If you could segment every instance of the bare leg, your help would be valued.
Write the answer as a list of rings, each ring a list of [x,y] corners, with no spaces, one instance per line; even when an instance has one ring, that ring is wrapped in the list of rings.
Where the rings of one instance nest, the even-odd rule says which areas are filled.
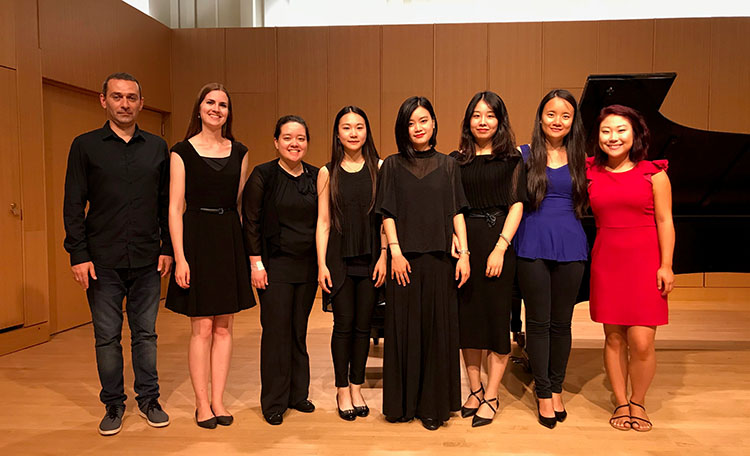
[[[351,401],[354,406],[362,407],[367,405],[361,393],[361,385],[357,385],[350,382],[349,388],[351,395]]]
[[[605,339],[604,356],[604,362],[606,371],[615,396],[616,405],[627,404],[628,348],[627,326],[604,324]],[[626,429],[630,427],[628,418],[624,417],[613,421],[613,426],[619,429]],[[623,415],[623,409],[617,410],[617,415]]]
[[[478,391],[481,387],[481,373],[482,351],[481,349],[461,349],[470,384],[470,391]],[[470,396],[463,405],[463,407],[470,408],[475,408],[479,407],[480,402],[475,396]],[[480,398],[483,398],[482,393],[477,394]]]
[[[232,351],[232,340],[233,314],[215,316],[212,329],[213,333],[213,343],[211,353],[211,404],[215,414],[221,416],[231,415],[226,409],[223,402],[223,397],[228,375]]]
[[[565,411],[565,408],[562,397],[562,393],[554,393],[553,391],[552,396],[552,402],[554,411],[559,412],[561,412]]]
[[[346,387],[337,387],[337,395],[338,407],[342,410],[353,410],[352,396],[349,385]]]
[[[191,317],[191,336],[189,344],[188,362],[191,380],[195,395],[197,414],[197,421],[204,421],[210,419],[213,415],[210,408],[210,404],[208,394],[208,388],[211,364],[210,359],[212,340],[212,335],[213,317]]]
[[[501,355],[488,349],[488,383],[485,392],[485,398],[490,399],[498,397],[498,391],[509,357],[508,353]],[[483,403],[477,412],[477,416],[484,418],[491,418],[495,415],[487,403]],[[489,404],[497,410],[498,402],[493,401]]]
[[[627,332],[628,343],[630,351],[629,373],[632,393],[631,401],[644,406],[646,393],[653,379],[656,367],[655,350],[654,344],[656,328],[652,326],[630,326]],[[647,419],[648,421],[648,416],[643,408],[636,406],[630,406],[630,416]],[[648,423],[640,420],[633,420],[633,428],[647,429],[651,427]]]

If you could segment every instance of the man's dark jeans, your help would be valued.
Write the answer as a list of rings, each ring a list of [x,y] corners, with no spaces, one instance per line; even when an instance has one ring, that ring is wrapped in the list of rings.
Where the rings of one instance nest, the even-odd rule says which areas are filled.
[[[127,397],[124,392],[123,367],[123,360],[121,343],[123,318],[122,307],[123,299],[127,298],[126,308],[131,334],[132,363],[135,376],[134,388],[139,406],[147,404],[151,399],[159,397],[159,390],[156,363],[157,338],[155,326],[159,305],[160,291],[160,277],[156,264],[138,268],[112,269],[95,266],[95,270],[98,280],[90,280],[87,296],[92,315],[94,329],[97,365],[101,386],[100,400],[106,405],[123,404]]]

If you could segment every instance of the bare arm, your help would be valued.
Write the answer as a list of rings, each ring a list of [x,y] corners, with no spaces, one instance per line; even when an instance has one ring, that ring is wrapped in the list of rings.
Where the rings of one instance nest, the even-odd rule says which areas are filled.
[[[392,265],[391,278],[396,280],[399,285],[406,286],[410,281],[408,275],[411,271],[410,265],[407,259],[404,257],[399,244],[395,222],[394,218],[385,218],[383,221],[383,225],[389,248],[391,252],[392,260]]]
[[[317,182],[318,202],[318,213],[315,236],[318,266],[318,281],[322,290],[329,293],[332,286],[332,282],[329,269],[327,268],[326,259],[330,229],[330,200],[329,173],[326,166],[324,166],[319,170]]]
[[[487,277],[498,277],[501,275],[504,262],[504,255],[519,226],[523,213],[523,203],[517,202],[510,206],[509,211],[503,226],[500,237],[498,239],[494,248],[488,257],[486,271],[485,273]]]
[[[168,214],[169,220],[169,228],[175,259],[175,279],[178,285],[183,288],[188,288],[190,281],[190,271],[185,257],[183,239],[183,216],[185,209],[185,202],[184,198],[185,188],[185,169],[183,161],[179,154],[172,151],[170,161],[170,183],[169,206]]]
[[[458,213],[453,218],[453,222],[454,234],[456,238],[456,249],[459,255],[456,270],[455,279],[460,281],[458,285],[459,289],[468,280],[470,273],[468,246],[466,231],[466,227],[464,215],[462,213]]]
[[[675,233],[672,215],[672,205],[671,184],[668,177],[665,172],[660,172],[652,176],[652,184],[654,199],[655,216],[660,253],[661,263],[657,273],[657,286],[662,291],[662,295],[666,295],[672,291],[674,284],[674,275],[672,270],[673,256],[675,240]]]

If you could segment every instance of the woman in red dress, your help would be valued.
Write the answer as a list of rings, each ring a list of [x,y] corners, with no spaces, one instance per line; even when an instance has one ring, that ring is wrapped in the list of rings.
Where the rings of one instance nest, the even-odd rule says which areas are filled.
[[[605,335],[604,360],[606,369],[617,403],[609,424],[620,430],[649,431],[652,427],[643,404],[656,367],[654,340],[657,326],[668,323],[667,295],[673,288],[674,279],[672,264],[675,237],[671,211],[671,188],[666,172],[667,160],[646,161],[650,134],[643,118],[636,110],[620,105],[613,105],[603,108],[598,119],[599,130],[598,143],[593,157],[587,160],[590,202],[597,226],[597,234],[592,253],[590,310],[592,319],[603,324]],[[632,395],[627,399],[628,379]]]

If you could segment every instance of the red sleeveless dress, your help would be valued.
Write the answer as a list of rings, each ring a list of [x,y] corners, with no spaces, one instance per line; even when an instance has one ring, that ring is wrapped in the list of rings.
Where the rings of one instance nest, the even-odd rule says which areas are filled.
[[[587,177],[589,181],[589,197],[597,228],[597,233],[592,253],[590,292],[590,312],[592,320],[607,324],[652,326],[668,324],[667,298],[663,296],[658,288],[656,274],[661,262],[654,210],[654,202],[651,176],[667,169],[667,160],[639,161],[633,169],[619,173],[613,173],[593,164],[593,157],[587,160]]]

